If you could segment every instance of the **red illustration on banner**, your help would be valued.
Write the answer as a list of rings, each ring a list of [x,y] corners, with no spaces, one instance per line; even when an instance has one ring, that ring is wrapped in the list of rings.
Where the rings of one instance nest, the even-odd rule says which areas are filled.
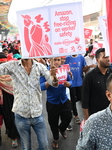
[[[75,52],[76,51],[75,46],[72,46],[70,52]]]
[[[84,28],[84,36],[86,39],[90,39],[92,34],[92,31],[94,30]]]
[[[60,67],[62,67],[68,71],[66,72],[70,72],[70,68],[69,64],[64,64]]]
[[[57,76],[59,83],[60,84],[64,84],[64,83],[67,79],[67,72],[71,71],[70,70],[69,64],[65,64],[63,65],[59,68],[57,70],[56,76]]]
[[[79,37],[75,37],[75,44],[78,44],[80,40],[80,38]]]
[[[23,16],[22,14],[22,16],[24,19],[24,38],[26,47],[29,54],[29,57],[41,56],[48,55],[52,55],[52,49],[49,43],[47,42],[49,42],[49,38],[48,37],[47,32],[51,31],[50,30],[49,26],[48,21],[47,21],[43,23],[43,28],[40,24],[42,20],[43,22],[44,18],[39,14],[40,15],[36,16],[35,17],[36,24],[35,25],[33,21],[32,21],[30,16],[28,15]],[[46,35],[45,33],[46,31]]]
[[[82,50],[82,46],[80,44],[77,48],[79,51]]]
[[[96,50],[98,50],[98,49],[103,47],[103,44],[102,43],[98,43],[94,42],[93,45],[93,49],[91,53],[93,55],[95,55]]]

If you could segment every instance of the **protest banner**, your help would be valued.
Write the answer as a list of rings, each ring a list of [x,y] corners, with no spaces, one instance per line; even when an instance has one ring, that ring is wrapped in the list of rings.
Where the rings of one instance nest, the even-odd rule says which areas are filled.
[[[9,44],[10,42],[15,40],[14,37],[15,36],[9,36],[8,35],[7,40]]]
[[[20,37],[21,43],[22,54],[22,58],[46,57],[49,58],[49,57],[64,56],[75,54],[80,54],[85,53],[84,31],[83,26],[82,6],[82,2],[76,2],[74,3],[64,4],[48,6],[44,7],[40,7],[27,10],[19,11],[17,13],[17,19]]]
[[[85,39],[90,39],[92,35],[92,32],[93,30],[85,28],[84,29],[84,35]]]
[[[108,36],[109,46],[110,58],[111,64],[112,62],[112,0],[106,0],[106,4],[107,18],[107,26]]]
[[[93,48],[91,54],[95,55],[95,54],[98,49],[103,47],[103,44],[101,43],[94,42],[93,44]]]
[[[69,64],[63,64],[62,67],[63,65],[63,69],[64,68],[68,71],[66,72],[70,72],[70,68]]]
[[[63,66],[62,64],[60,68],[57,68],[57,72],[56,75],[58,79],[58,83],[61,84],[65,84],[63,83],[67,81],[67,77],[68,73],[70,70],[69,64],[64,64]]]
[[[109,43],[108,35],[107,22],[107,17],[105,16],[100,16],[98,19],[101,32],[103,37],[105,50],[106,52],[106,56],[110,56]]]

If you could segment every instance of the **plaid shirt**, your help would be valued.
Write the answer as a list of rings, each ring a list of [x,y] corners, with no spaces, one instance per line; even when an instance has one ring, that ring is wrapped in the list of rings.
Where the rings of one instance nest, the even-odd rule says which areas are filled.
[[[22,116],[23,117],[28,118],[32,117],[32,118],[40,116],[42,113],[42,95],[40,87],[40,76],[44,76],[49,84],[52,85],[52,80],[50,74],[50,73],[45,66],[35,61],[33,61],[32,69],[29,76],[28,74],[24,68],[22,64],[21,60],[17,61],[15,61],[7,62],[3,64],[0,65],[0,75],[4,75],[8,74],[11,75],[13,84],[14,92],[14,102],[12,110],[13,112]]]

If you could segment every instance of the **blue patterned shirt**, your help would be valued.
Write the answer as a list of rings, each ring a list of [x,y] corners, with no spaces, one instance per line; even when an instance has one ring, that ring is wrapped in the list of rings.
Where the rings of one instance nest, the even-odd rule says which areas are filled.
[[[82,132],[80,132],[80,137],[78,141],[78,143],[76,147],[76,150],[112,150],[112,111],[110,109],[110,105],[109,107],[90,116],[88,120],[87,120],[85,124]]]

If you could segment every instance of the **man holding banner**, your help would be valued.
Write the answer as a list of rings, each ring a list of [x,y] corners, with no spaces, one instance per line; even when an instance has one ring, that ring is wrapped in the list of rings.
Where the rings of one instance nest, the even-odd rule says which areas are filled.
[[[85,53],[84,35],[83,22],[82,9],[82,4],[81,2],[66,4],[59,5],[61,4],[54,6],[56,5],[35,8],[28,10],[17,11],[18,26],[20,35],[21,43],[22,54],[22,58],[27,59],[33,57],[31,58],[40,57],[38,58],[45,57],[49,58],[51,57],[62,56],[77,54],[81,54]],[[37,77],[36,76],[32,78],[33,82],[34,82],[34,87],[31,83],[31,88],[32,86],[35,90],[35,83],[37,87],[38,81],[38,80],[41,74],[45,77],[48,82],[49,85],[52,85],[50,80],[46,70],[42,68],[44,67],[39,66],[39,72],[37,68],[37,72],[36,70]],[[21,85],[22,82],[19,84],[26,89],[29,87],[30,79],[26,79],[27,75],[25,76],[26,72],[22,74],[18,71],[19,76],[21,74],[24,80],[26,81],[28,85],[24,87],[24,85]],[[30,103],[29,101],[30,105],[24,108],[24,110],[29,108],[28,112],[24,114],[26,116],[26,118],[30,109],[29,106],[33,105],[31,100]],[[32,74],[32,70],[33,72],[34,70],[32,67],[28,65],[30,67],[27,71],[29,71],[30,68],[31,73],[31,75],[34,75],[35,73]],[[28,89],[27,92],[28,94],[32,93],[32,96],[36,94]],[[18,65],[21,71],[23,71],[23,67],[20,68],[21,64],[22,63],[18,64]],[[39,111],[41,109],[38,109],[37,105],[34,104],[34,109],[36,106]],[[13,111],[15,112],[16,106],[14,105]],[[24,89],[21,92],[22,95],[24,95],[23,92],[25,92]],[[21,107],[20,109],[19,107],[18,112],[20,111],[21,113]],[[56,83],[55,83],[57,86],[57,80],[55,77]],[[23,105],[19,105],[19,106],[24,107],[24,103]],[[37,79],[37,83],[33,80]],[[40,89],[38,86],[38,90],[40,91]],[[30,98],[35,100],[35,96],[34,98]],[[15,72],[13,76],[15,77]],[[13,65],[14,67],[15,69],[15,65]],[[32,108],[33,114],[34,112]],[[45,145],[45,141],[44,144],[42,145]],[[46,141],[44,138],[43,141],[45,140]],[[9,68],[11,67],[10,65]],[[12,69],[13,71],[13,66]],[[39,92],[38,95],[39,97]],[[40,98],[39,101],[40,103]],[[18,118],[17,116],[16,119]]]
[[[21,59],[23,60],[15,61],[11,61],[0,65],[0,75],[7,75],[7,74],[11,75],[13,81],[14,93],[14,102],[12,110],[15,114],[15,122],[17,129],[19,133],[22,146],[22,150],[31,150],[31,127],[33,128],[37,136],[39,146],[38,150],[46,150],[48,145],[46,129],[44,121],[42,114],[42,95],[41,93],[39,81],[40,81],[40,76],[44,76],[48,83],[53,86],[58,86],[58,80],[56,76],[56,71],[55,67],[51,67],[50,71],[47,70],[45,66],[31,59]]]
[[[66,138],[67,138],[66,132],[65,131],[68,126],[70,122],[72,117],[71,108],[71,104],[66,94],[66,87],[71,87],[72,83],[72,80],[68,72],[69,69],[65,69],[66,66],[69,66],[67,65],[62,65],[61,67],[61,57],[57,57],[55,58],[54,59],[54,64],[57,68],[57,74],[56,74],[58,78],[59,82],[59,86],[57,88],[50,86],[48,82],[46,81],[44,77],[42,77],[40,81],[41,83],[41,89],[43,90],[47,90],[47,100],[46,105],[48,116],[48,120],[53,136],[52,148],[55,149],[59,148],[58,147],[59,131],[63,137]],[[61,122],[59,122],[59,117],[61,120]]]

